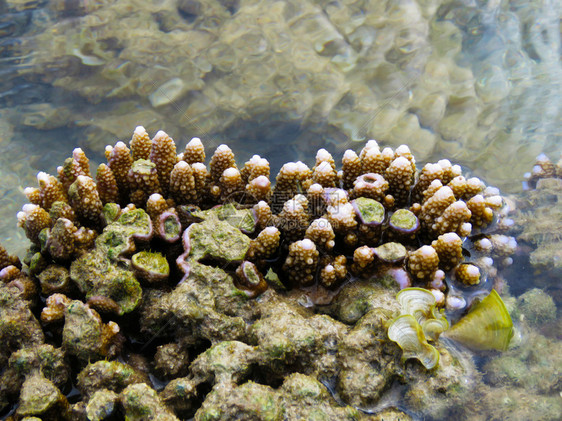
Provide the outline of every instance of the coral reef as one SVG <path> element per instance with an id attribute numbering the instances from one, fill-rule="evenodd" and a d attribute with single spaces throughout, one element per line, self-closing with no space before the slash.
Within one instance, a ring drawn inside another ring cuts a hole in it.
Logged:
<path id="1" fill-rule="evenodd" d="M 335 160 L 326 150 L 319 150 L 313 168 L 300 161 L 284 164 L 271 187 L 269 161 L 255 155 L 239 169 L 233 151 L 224 144 L 215 149 L 207 169 L 202 141 L 194 138 L 178 156 L 174 141 L 161 130 L 151 140 L 143 127 L 137 127 L 128 146 L 122 142 L 106 148 L 107 165 L 99 167 L 97 182 L 90 178 L 87 157 L 77 149 L 57 178 L 41 174 L 37 190 L 27 189 L 29 201 L 17 218 L 32 243 L 22 270 L 18 261 L 2 251 L 2 336 L 10 345 L 1 355 L 9 364 L 7 388 L 0 390 L 0 401 L 4 408 L 17 402 L 17 387 L 23 388 L 15 418 L 30 415 L 48 419 L 55 410 L 69 419 L 101 419 L 121 414 L 129 419 L 233 419 L 237 417 L 372 419 L 389 416 L 407 420 L 392 394 L 404 396 L 421 415 L 433 411 L 418 408 L 423 399 L 434 399 L 442 409 L 470 398 L 469 389 L 482 380 L 473 364 L 436 339 L 449 325 L 443 315 L 462 328 L 468 319 L 486 325 L 480 310 L 501 282 L 500 272 L 509 264 L 516 242 L 501 229 L 506 225 L 502 196 L 476 178 L 463 178 L 460 168 L 445 160 L 417 169 L 413 153 L 405 146 L 381 149 L 373 139 L 358 153 L 346 151 L 339 174 Z M 15 372 L 13 366 L 24 349 L 38 370 Z M 69 369 L 81 396 L 69 403 L 61 392 L 68 383 Z M 409 343 L 411 334 L 427 338 L 436 345 Z M 390 398 L 393 406 L 382 411 L 378 404 Z M 424 293 L 410 300 L 408 286 Z M 400 393 L 393 390 L 398 383 L 406 385 Z M 54 355 L 51 362 L 44 362 L 43 354 Z M 157 382 L 164 381 L 164 388 L 157 392 Z"/>
<path id="2" fill-rule="evenodd" d="M 46 374 L 28 373 L 20 411 L 7 417 L 21 419 L 96 419 L 129 417 L 171 418 L 162 401 L 181 418 L 274 417 L 294 419 L 409 419 L 394 404 L 420 419 L 561 419 L 557 341 L 545 346 L 541 335 L 554 326 L 552 298 L 560 304 L 559 186 L 551 184 L 553 166 L 539 160 L 547 176 L 528 194 L 530 205 L 518 204 L 512 227 L 509 218 L 493 218 L 498 195 L 483 193 L 479 182 L 444 162 L 408 178 L 410 156 L 405 148 L 392 149 L 406 140 L 419 161 L 450 157 L 501 188 L 519 188 L 519 177 L 539 151 L 553 152 L 560 145 L 560 5 L 555 2 L 385 1 L 166 0 L 74 1 L 6 0 L 1 2 L 0 47 L 4 64 L 0 105 L 0 211 L 11 216 L 21 205 L 17 185 L 30 185 L 37 170 L 61 163 L 57 176 L 39 175 L 37 188 L 25 189 L 29 202 L 47 211 L 28 207 L 22 216 L 23 231 L 13 235 L 11 218 L 1 218 L 2 242 L 9 247 L 27 234 L 34 243 L 22 269 L 10 256 L 0 276 L 2 316 L 11 321 L 1 329 L 7 355 L 41 346 L 37 318 L 48 342 L 71 359 L 72 379 L 81 368 L 79 346 L 62 342 L 67 305 L 74 302 L 94 327 L 116 323 L 127 339 L 116 357 L 84 342 L 91 358 L 120 358 L 154 375 L 152 364 L 142 364 L 135 351 L 150 359 L 160 348 L 158 375 L 172 381 L 159 398 L 138 379 L 113 391 L 109 374 L 90 395 Z M 415 285 L 427 287 L 453 321 L 492 287 L 527 291 L 536 281 L 547 293 L 530 290 L 512 302 L 514 319 L 532 327 L 523 336 L 525 352 L 516 347 L 499 366 L 485 365 L 490 375 L 480 380 L 469 360 L 437 344 L 441 364 L 429 372 L 416 360 L 387 362 L 402 351 L 384 335 L 376 307 L 395 311 L 394 289 Z M 202 224 L 192 204 L 205 209 L 225 200 L 243 204 L 261 203 L 238 231 L 239 213 L 223 206 L 235 230 L 220 229 L 249 246 L 244 258 L 222 261 L 213 242 L 200 243 L 214 251 L 188 254 L 179 238 L 190 224 Z M 211 147 L 227 141 L 242 162 L 211 178 L 201 141 L 193 139 L 179 156 L 160 159 L 170 144 L 153 153 L 147 130 L 136 129 L 127 151 L 120 145 L 108 150 L 108 163 L 99 165 L 91 205 L 76 197 L 91 189 L 93 172 L 108 139 L 130 139 L 129 130 L 142 121 L 152 134 L 162 127 L 177 140 L 195 132 Z M 154 231 L 151 239 L 133 238 L 135 250 L 103 259 L 95 238 L 124 213 L 134 210 L 130 203 L 148 213 Z M 276 295 L 293 298 L 299 305 L 268 306 L 260 335 L 275 337 L 284 359 L 250 359 L 248 348 L 263 344 L 242 331 L 261 319 L 262 303 Z M 349 379 L 316 382 L 315 375 L 290 374 L 309 351 L 320 360 L 332 357 L 336 346 Z M 281 159 L 305 161 L 300 182 L 273 198 L 273 179 L 261 159 L 250 158 L 258 148 L 279 168 Z M 81 288 L 70 275 L 70 265 L 83 257 L 82 263 L 95 263 L 95 274 L 125 276 L 133 287 L 126 291 L 80 274 Z M 434 178 L 439 178 L 464 205 L 419 209 Z M 295 258 L 304 273 L 285 265 L 292 242 L 313 242 L 319 257 L 314 267 Z M 385 211 L 382 225 L 371 224 L 351 209 L 361 196 L 377 200 Z M 339 176 L 335 159 L 319 148 L 340 154 L 353 142 L 374 137 L 393 147 L 345 153 Z M 133 268 L 134 260 L 159 251 L 170 269 L 165 280 L 161 270 Z M 415 250 L 431 246 L 438 253 L 437 267 L 417 261 Z M 221 381 L 195 384 L 189 365 L 193 361 L 198 380 L 206 372 L 217 373 Z M 349 204 L 325 198 L 335 186 L 347 190 Z M 218 367 L 231 351 L 226 369 L 235 372 L 227 385 Z M 66 160 L 59 153 L 74 141 L 83 147 Z M 8 407 L 19 399 L 21 381 L 1 404 Z M 289 335 L 276 317 L 306 331 Z M 314 336 L 312 330 L 332 327 L 332 336 Z M 355 330 L 352 339 L 330 317 Z M 502 269 L 514 258 L 515 275 Z M 372 414 L 344 406 L 342 402 L 376 412 Z M 273 379 L 260 377 L 261 370 L 278 374 Z M 158 378 L 150 377 L 153 390 L 162 386 Z M 145 395 L 147 406 L 131 402 Z M 55 388 L 70 395 L 67 404 Z M 182 269 L 174 262 L 184 252 Z M 152 324 L 138 326 L 140 315 Z M 320 310 L 330 316 L 312 320 Z M 107 206 L 98 219 L 99 202 Z M 468 236 L 467 213 L 473 230 Z M 507 236 L 517 236 L 520 248 Z M 520 376 L 522 365 L 530 376 Z"/>

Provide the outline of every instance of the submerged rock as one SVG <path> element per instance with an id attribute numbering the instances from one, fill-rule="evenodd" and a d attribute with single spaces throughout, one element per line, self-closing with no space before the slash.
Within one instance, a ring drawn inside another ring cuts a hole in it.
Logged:
<path id="1" fill-rule="evenodd" d="M 274 389 L 268 386 L 255 383 L 251 381 L 238 386 L 233 383 L 223 383 L 216 385 L 207 396 L 201 407 L 195 414 L 195 420 L 199 421 L 208 420 L 235 420 L 239 419 L 258 420 L 282 420 L 284 415 L 283 409 L 279 403 Z"/>
<path id="2" fill-rule="evenodd" d="M 246 325 L 244 318 L 251 319 L 255 311 L 250 304 L 248 296 L 234 286 L 232 277 L 222 269 L 204 265 L 189 258 L 190 270 L 185 280 L 171 292 L 164 295 L 158 300 L 147 303 L 146 307 L 142 309 L 142 329 L 148 332 L 157 333 L 164 324 L 168 332 L 173 332 L 177 337 L 184 336 L 192 343 L 205 339 L 214 343 L 225 340 L 239 340 L 246 337 Z"/>
<path id="3" fill-rule="evenodd" d="M 152 420 L 173 421 L 180 420 L 169 411 L 158 396 L 156 391 L 144 383 L 138 383 L 127 386 L 120 394 L 118 398 L 123 409 L 124 414 L 127 420 L 136 421 Z"/>
<path id="4" fill-rule="evenodd" d="M 332 378 L 336 373 L 338 368 L 336 356 L 339 341 L 343 339 L 347 331 L 347 327 L 341 323 L 327 316 L 318 315 L 308 312 L 289 302 L 277 300 L 261 304 L 261 318 L 252 325 L 249 331 L 249 337 L 250 343 L 257 345 L 258 364 L 264 375 L 282 378 L 286 372 L 295 370 L 323 379 Z"/>
<path id="5" fill-rule="evenodd" d="M 39 323 L 29 308 L 29 303 L 25 301 L 19 289 L 15 287 L 6 285 L 1 282 L 0 287 L 0 342 L 6 345 L 0 349 L 0 366 L 6 367 L 10 353 L 24 347 L 29 347 L 42 344 L 44 341 L 44 334 Z"/>
<path id="6" fill-rule="evenodd" d="M 542 336 L 532 328 L 522 333 L 523 339 L 519 345 L 487 363 L 484 368 L 486 383 L 496 387 L 507 387 L 520 388 L 532 393 L 546 395 L 555 395 L 561 391 L 560 380 L 562 373 L 562 353 L 556 340 Z"/>
<path id="7" fill-rule="evenodd" d="M 88 365 L 78 374 L 77 383 L 77 387 L 87 400 L 98 390 L 106 389 L 119 393 L 129 385 L 140 383 L 150 383 L 147 377 L 129 365 L 115 361 L 99 361 Z"/>
<path id="8" fill-rule="evenodd" d="M 337 375 L 337 392 L 345 402 L 357 408 L 368 409 L 374 406 L 379 400 L 385 391 L 389 388 L 395 377 L 400 353 L 394 343 L 388 341 L 386 333 L 386 323 L 389 322 L 392 314 L 380 308 L 375 308 L 363 316 L 343 340 L 338 348 L 338 358 L 339 364 L 342 368 Z"/>
<path id="9" fill-rule="evenodd" d="M 20 399 L 20 404 L 17 410 L 18 417 L 37 416 L 46 421 L 65 420 L 70 420 L 68 401 L 58 388 L 50 381 L 45 378 L 40 374 L 33 374 L 26 378 L 21 390 Z"/>
<path id="10" fill-rule="evenodd" d="M 556 303 L 562 303 L 562 291 L 559 280 L 562 275 L 562 218 L 562 179 L 560 175 L 556 178 L 555 165 L 549 161 L 542 165 L 550 164 L 555 173 L 542 171 L 536 175 L 531 173 L 528 183 L 530 189 L 526 191 L 517 199 L 517 207 L 513 213 L 513 225 L 510 230 L 518 235 L 517 238 L 521 243 L 530 247 L 529 261 L 536 273 L 533 279 L 535 285 L 544 289 L 552 296 Z M 541 169 L 539 161 L 535 167 Z"/>
<path id="11" fill-rule="evenodd" d="M 101 421 L 110 417 L 116 413 L 118 400 L 119 400 L 119 395 L 112 391 L 104 389 L 102 389 L 95 392 L 94 394 L 90 399 L 86 407 L 86 415 L 89 421 Z"/>
<path id="12" fill-rule="evenodd" d="M 556 319 L 557 310 L 554 301 L 551 296 L 546 293 L 542 290 L 534 288 L 519 296 L 517 300 L 517 312 L 531 328 L 538 328 Z"/>
<path id="13" fill-rule="evenodd" d="M 114 301 L 119 307 L 118 312 L 122 314 L 130 312 L 136 308 L 140 301 L 142 291 L 139 283 L 131 271 L 118 264 L 121 258 L 133 253 L 135 249 L 135 238 L 139 241 L 147 241 L 152 234 L 152 227 L 149 216 L 141 209 L 124 212 L 117 221 L 107 226 L 104 231 L 96 240 L 96 247 L 72 263 L 70 269 L 70 276 L 87 299 L 97 296 L 105 297 Z"/>
<path id="14" fill-rule="evenodd" d="M 190 371 L 195 378 L 197 382 L 226 383 L 232 382 L 237 383 L 248 376 L 252 366 L 257 360 L 258 355 L 255 348 L 238 341 L 225 341 L 213 346 L 196 358 L 190 366 Z"/>
<path id="15" fill-rule="evenodd" d="M 76 300 L 71 302 L 65 311 L 65 322 L 62 334 L 62 345 L 67 355 L 75 357 L 83 363 L 93 361 L 104 358 L 111 358 L 119 353 L 122 340 L 119 336 L 119 328 L 117 324 L 113 322 L 104 325 L 98 313 L 80 301 Z"/>
<path id="16" fill-rule="evenodd" d="M 373 420 L 381 418 L 367 416 L 349 406 L 341 406 L 336 403 L 325 386 L 313 377 L 298 373 L 294 373 L 287 377 L 281 386 L 277 390 L 270 387 L 252 382 L 247 382 L 238 386 L 233 383 L 226 383 L 219 387 L 215 387 L 195 415 L 195 420 L 233 420 L 240 419 L 263 420 L 301 419 L 314 420 Z M 408 420 L 409 416 L 399 411 L 395 411 L 397 419 Z"/>

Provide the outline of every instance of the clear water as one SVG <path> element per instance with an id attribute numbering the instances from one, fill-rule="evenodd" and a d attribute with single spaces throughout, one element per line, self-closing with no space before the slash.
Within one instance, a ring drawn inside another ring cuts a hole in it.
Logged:
<path id="1" fill-rule="evenodd" d="M 15 215 L 24 202 L 22 187 L 35 184 L 35 174 L 41 170 L 53 173 L 77 145 L 83 148 L 92 161 L 102 162 L 104 145 L 129 140 L 135 126 L 143 124 L 151 134 L 164 128 L 181 147 L 193 136 L 201 137 L 210 152 L 220 143 L 229 143 L 241 163 L 255 153 L 270 159 L 273 174 L 286 161 L 300 159 L 311 164 L 317 149 L 323 147 L 340 156 L 346 148 L 359 149 L 365 140 L 374 138 L 387 147 L 408 143 L 419 161 L 447 158 L 463 165 L 504 192 L 519 192 L 524 173 L 531 169 L 535 156 L 544 151 L 557 161 L 562 148 L 561 2 L 555 1 L 471 1 L 405 0 L 393 1 L 155 0 L 84 0 L 80 1 L 0 0 L 0 242 L 12 252 L 23 253 L 26 241 L 15 225 Z"/>

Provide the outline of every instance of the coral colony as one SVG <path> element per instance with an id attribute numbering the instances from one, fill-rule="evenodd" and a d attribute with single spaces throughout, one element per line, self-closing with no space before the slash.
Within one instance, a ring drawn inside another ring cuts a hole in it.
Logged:
<path id="1" fill-rule="evenodd" d="M 340 168 L 327 150 L 319 150 L 312 168 L 300 161 L 283 165 L 272 184 L 268 160 L 255 155 L 240 168 L 230 147 L 220 144 L 206 166 L 204 145 L 194 137 L 179 155 L 173 140 L 161 130 L 151 139 L 143 127 L 138 126 L 128 146 L 122 142 L 105 148 L 107 164 L 100 164 L 92 178 L 88 157 L 77 147 L 54 176 L 42 172 L 37 175 L 38 186 L 24 189 L 29 201 L 17 215 L 18 223 L 32 243 L 24 265 L 0 247 L 0 278 L 8 288 L 0 288 L 2 301 L 14 303 L 3 315 L 2 341 L 5 345 L 0 362 L 14 368 L 25 349 L 36 365 L 57 364 L 60 378 L 21 368 L 14 384 L 23 387 L 18 416 L 50 413 L 30 408 L 27 394 L 40 387 L 58 392 L 52 408 L 70 409 L 58 388 L 68 380 L 68 370 L 76 370 L 84 406 L 92 390 L 84 370 L 102 370 L 104 376 L 126 378 L 104 399 L 115 403 L 118 395 L 123 409 L 127 414 L 127 395 L 146 394 L 161 411 L 173 417 L 158 399 L 176 403 L 178 391 L 169 389 L 160 397 L 144 383 L 146 378 L 116 362 L 129 336 L 127 326 L 139 326 L 143 334 L 177 338 L 156 352 L 156 372 L 169 379 L 187 375 L 186 367 L 174 369 L 168 360 L 183 360 L 182 350 L 206 346 L 247 342 L 260 351 L 247 360 L 287 380 L 272 362 L 276 357 L 285 368 L 306 363 L 272 356 L 264 330 L 274 301 L 294 319 L 301 316 L 283 299 L 300 293 L 300 308 L 339 306 L 340 292 L 366 280 L 376 285 L 384 279 L 390 292 L 402 290 L 385 319 L 382 338 L 398 356 L 397 365 L 414 357 L 428 369 L 438 367 L 440 353 L 434 346 L 441 332 L 475 349 L 506 349 L 512 334 L 510 317 L 496 291 L 504 283 L 498 270 L 509 264 L 517 242 L 505 234 L 512 222 L 505 215 L 503 197 L 477 177 L 465 178 L 460 167 L 445 159 L 418 168 L 409 147 L 383 148 L 370 139 L 360 152 L 344 151 Z M 360 408 L 376 399 L 360 399 L 351 391 L 355 387 L 340 380 L 336 389 L 345 403 Z M 474 320 L 484 329 L 491 319 L 491 337 L 475 339 Z M 0 395 L 4 406 L 18 397 L 8 389 Z M 192 390 L 207 380 L 190 377 Z M 317 317 L 348 328 L 326 316 L 312 316 L 302 326 Z M 336 374 L 318 371 L 318 380 Z M 73 362 L 69 369 L 58 353 Z M 60 350 L 44 342 L 62 343 Z M 6 331 L 6 323 L 11 323 L 13 332 Z"/>
<path id="2" fill-rule="evenodd" d="M 463 296 L 456 289 L 477 285 L 489 290 L 499 266 L 508 264 L 516 244 L 513 238 L 502 235 L 502 198 L 496 189 L 487 187 L 479 178 L 464 178 L 460 167 L 445 160 L 425 165 L 418 173 L 414 159 L 407 146 L 380 149 L 376 141 L 369 141 L 358 155 L 350 149 L 345 152 L 339 173 L 332 156 L 324 149 L 319 150 L 312 168 L 300 161 L 287 163 L 281 169 L 272 188 L 268 161 L 256 155 L 238 169 L 232 150 L 223 144 L 217 148 L 207 169 L 203 144 L 197 137 L 190 141 L 182 154 L 177 155 L 175 142 L 161 130 L 152 141 L 144 129 L 138 126 L 130 142 L 130 150 L 122 141 L 105 149 L 108 163 L 98 166 L 96 181 L 91 178 L 88 159 L 79 148 L 58 170 L 58 178 L 44 173 L 37 174 L 39 188 L 26 188 L 25 193 L 30 201 L 18 215 L 18 222 L 28 237 L 42 251 L 33 258 L 45 265 L 49 263 L 70 264 L 100 248 L 99 234 L 107 227 L 104 237 L 121 215 L 143 215 L 148 225 L 143 241 L 147 243 L 152 236 L 170 244 L 177 242 L 182 232 L 185 247 L 189 248 L 189 224 L 199 218 L 198 212 L 226 203 L 234 204 L 233 209 L 251 209 L 252 215 L 241 212 L 241 217 L 254 218 L 246 232 L 250 239 L 244 267 L 253 266 L 255 275 L 262 277 L 272 268 L 285 286 L 336 289 L 351 276 L 363 277 L 391 268 L 400 269 L 404 284 L 429 288 L 441 304 L 450 296 L 449 305 L 456 308 Z M 131 255 L 135 247 L 129 238 L 131 250 L 123 249 L 120 254 Z M 253 287 L 238 279 L 243 289 L 250 293 Z M 470 258 L 464 258 L 463 249 L 470 251 Z M 81 289 L 88 297 L 91 292 Z"/>

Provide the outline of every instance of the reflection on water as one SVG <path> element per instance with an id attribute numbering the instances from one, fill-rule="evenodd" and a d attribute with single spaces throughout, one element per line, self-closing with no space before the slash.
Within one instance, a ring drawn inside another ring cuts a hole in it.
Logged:
<path id="1" fill-rule="evenodd" d="M 561 148 L 562 82 L 560 31 L 561 2 L 553 1 L 455 1 L 421 0 L 382 1 L 166 0 L 148 2 L 139 0 L 67 1 L 0 0 L 0 198 L 0 237 L 6 247 L 21 254 L 25 246 L 23 235 L 15 226 L 15 214 L 24 202 L 21 187 L 35 184 L 34 174 L 41 169 L 53 174 L 75 146 L 81 146 L 93 161 L 102 162 L 104 145 L 129 138 L 134 127 L 142 123 L 152 135 L 159 129 L 166 130 L 181 147 L 193 136 L 201 137 L 210 149 L 227 142 L 242 162 L 257 152 L 271 160 L 273 175 L 285 161 L 301 159 L 311 164 L 316 150 L 322 146 L 339 155 L 347 148 L 358 148 L 354 142 L 372 138 L 392 147 L 407 142 L 419 160 L 447 158 L 472 168 L 477 175 L 506 192 L 518 192 L 523 174 L 531 168 L 536 155 L 544 151 L 556 160 Z"/>

